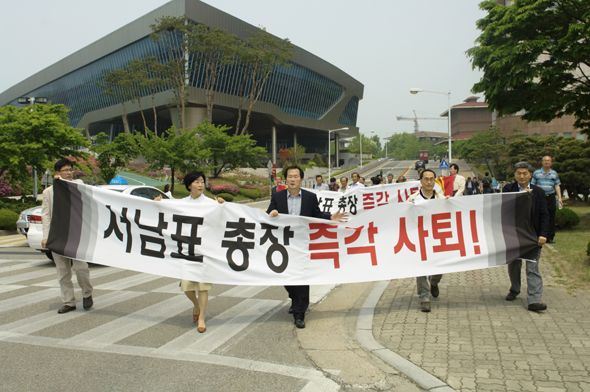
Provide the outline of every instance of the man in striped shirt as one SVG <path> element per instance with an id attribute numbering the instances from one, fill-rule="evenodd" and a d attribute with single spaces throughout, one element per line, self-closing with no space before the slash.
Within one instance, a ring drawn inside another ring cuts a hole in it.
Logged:
<path id="1" fill-rule="evenodd" d="M 554 243 L 555 227 L 556 197 L 561 209 L 563 205 L 560 186 L 560 181 L 557 172 L 551 169 L 552 159 L 550 156 L 543 156 L 542 163 L 543 167 L 535 171 L 532 176 L 531 183 L 538 186 L 544 190 L 549 216 L 549 232 L 547 242 L 550 243 Z"/>

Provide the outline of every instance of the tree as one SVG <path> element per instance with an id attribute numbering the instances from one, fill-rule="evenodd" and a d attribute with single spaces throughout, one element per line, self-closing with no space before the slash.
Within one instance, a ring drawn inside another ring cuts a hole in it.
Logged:
<path id="1" fill-rule="evenodd" d="M 586 202 L 590 191 L 590 142 L 585 142 L 571 138 L 549 136 L 540 138 L 532 136 L 526 137 L 516 134 L 511 138 L 511 142 L 508 146 L 508 174 L 512 175 L 514 171 L 513 167 L 517 162 L 524 161 L 532 165 L 533 169 L 538 169 L 542 167 L 542 158 L 547 155 L 553 158 L 552 168 L 558 172 L 562 191 L 567 190 L 571 199 L 579 199 L 578 194 L 583 194 Z"/>
<path id="2" fill-rule="evenodd" d="M 252 109 L 259 99 L 269 77 L 275 68 L 280 66 L 289 67 L 290 65 L 289 61 L 293 58 L 294 54 L 292 51 L 293 46 L 288 39 L 277 40 L 262 27 L 256 33 L 249 32 L 250 36 L 243 45 L 238 48 L 238 52 L 239 56 L 238 60 L 242 63 L 241 67 L 243 76 L 239 91 L 238 120 L 236 127 L 236 135 L 240 127 L 242 107 L 246 100 L 249 102 L 244 126 L 241 131 L 243 135 L 248 128 Z M 250 88 L 245 89 L 245 86 Z"/>
<path id="3" fill-rule="evenodd" d="M 132 103 L 137 100 L 144 126 L 144 131 L 147 138 L 147 128 L 148 130 L 146 119 L 142 109 L 141 98 L 146 86 L 146 81 L 150 79 L 150 76 L 145 62 L 142 60 L 134 58 L 126 65 L 124 70 L 127 74 L 130 89 L 132 96 Z"/>
<path id="4" fill-rule="evenodd" d="M 301 164 L 303 159 L 304 158 L 306 149 L 302 146 L 298 144 L 297 143 L 296 147 L 289 147 L 287 150 L 291 152 L 291 156 L 293 159 L 293 163 L 296 164 Z"/>
<path id="5" fill-rule="evenodd" d="M 142 154 L 150 164 L 151 170 L 158 170 L 169 166 L 171 173 L 171 191 L 174 191 L 175 174 L 180 171 L 184 173 L 202 168 L 200 162 L 205 159 L 208 155 L 207 151 L 203 149 L 196 129 L 190 130 L 177 130 L 174 126 L 169 129 L 160 137 L 155 136 L 150 130 L 148 133 L 148 138 L 141 138 Z"/>
<path id="6" fill-rule="evenodd" d="M 2 148 L 0 155 L 0 175 L 7 179 L 6 172 L 10 178 L 9 183 L 15 185 L 23 182 L 30 177 L 29 167 L 35 168 L 38 173 L 43 173 L 46 167 L 56 160 L 68 155 L 80 158 L 86 154 L 73 148 L 80 147 L 86 147 L 90 144 L 79 131 L 69 126 L 68 109 L 63 105 L 36 105 L 19 108 L 8 105 L 0 108 L 0 144 Z"/>
<path id="7" fill-rule="evenodd" d="M 127 114 L 125 104 L 125 102 L 132 98 L 130 87 L 131 82 L 128 73 L 124 68 L 113 70 L 105 70 L 101 79 L 94 82 L 99 86 L 104 89 L 103 94 L 115 99 L 122 105 L 123 113 L 123 121 L 125 133 L 129 133 L 130 132 L 127 119 Z"/>
<path id="8" fill-rule="evenodd" d="M 281 149 L 283 148 L 279 149 L 278 154 L 280 158 L 280 162 L 284 162 L 288 161 L 293 157 L 293 153 L 291 150 L 287 149 Z"/>
<path id="9" fill-rule="evenodd" d="M 195 63 L 205 67 L 205 71 L 207 112 L 207 118 L 211 124 L 213 120 L 214 90 L 217 78 L 226 66 L 235 64 L 236 60 L 236 48 L 238 40 L 234 34 L 230 34 L 224 29 L 216 27 L 211 27 L 199 24 L 192 33 L 190 51 L 194 53 Z"/>
<path id="10" fill-rule="evenodd" d="M 472 93 L 484 93 L 490 109 L 497 110 L 500 115 L 510 115 L 525 110 L 522 118 L 528 121 L 550 121 L 568 114 L 576 117 L 575 126 L 590 135 L 590 28 L 590 3 L 586 0 L 515 0 L 511 6 L 503 6 L 492 0 L 480 2 L 480 8 L 489 13 L 476 24 L 482 33 L 476 41 L 478 45 L 466 51 L 474 67 L 483 70 L 484 74 L 480 81 L 473 86 Z"/>
<path id="11" fill-rule="evenodd" d="M 175 99 L 175 104 L 178 111 L 180 129 L 185 130 L 185 107 L 187 95 L 188 79 L 187 70 L 192 38 L 194 34 L 195 25 L 187 21 L 185 16 L 177 17 L 164 16 L 164 17 L 157 19 L 155 24 L 149 25 L 153 32 L 150 36 L 154 42 L 159 44 L 164 56 L 168 61 L 161 66 L 161 72 L 164 78 L 170 83 Z"/>
<path id="12" fill-rule="evenodd" d="M 126 133 L 120 134 L 109 144 L 109 136 L 102 132 L 96 135 L 95 145 L 90 147 L 90 151 L 97 153 L 97 159 L 103 181 L 109 184 L 119 170 L 128 165 L 132 158 L 137 157 L 141 151 L 138 144 L 136 135 Z"/>
<path id="13" fill-rule="evenodd" d="M 163 76 L 164 72 L 163 66 L 155 56 L 147 56 L 142 59 L 148 72 L 148 78 L 144 80 L 142 84 L 145 89 L 150 92 L 154 118 L 154 132 L 155 136 L 158 136 L 157 127 L 157 113 L 155 103 L 155 94 L 162 88 L 168 84 Z"/>
<path id="14" fill-rule="evenodd" d="M 267 153 L 265 148 L 256 146 L 256 141 L 252 140 L 250 135 L 228 135 L 225 131 L 231 128 L 223 126 L 215 126 L 205 121 L 196 127 L 196 131 L 202 137 L 202 147 L 208 151 L 208 158 L 205 163 L 213 170 L 213 175 L 216 179 L 224 170 L 233 170 L 243 166 L 258 167 L 261 165 L 255 160 L 258 158 L 266 158 Z"/>

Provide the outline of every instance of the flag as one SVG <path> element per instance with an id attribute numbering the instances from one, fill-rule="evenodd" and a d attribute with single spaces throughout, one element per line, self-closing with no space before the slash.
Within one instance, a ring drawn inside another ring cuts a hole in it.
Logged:
<path id="1" fill-rule="evenodd" d="M 453 196 L 453 188 L 454 176 L 447 176 L 443 177 L 439 177 L 435 180 L 437 185 L 438 184 L 443 195 L 448 196 Z"/>

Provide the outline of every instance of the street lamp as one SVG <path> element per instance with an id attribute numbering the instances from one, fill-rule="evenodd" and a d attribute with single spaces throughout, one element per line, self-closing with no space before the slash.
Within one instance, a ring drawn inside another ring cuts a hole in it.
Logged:
<path id="1" fill-rule="evenodd" d="M 452 159 L 451 146 L 452 141 L 451 140 L 451 90 L 447 93 L 443 92 L 426 90 L 419 88 L 411 88 L 410 91 L 411 94 L 416 94 L 420 92 L 425 92 L 441 94 L 447 95 L 448 99 L 448 163 L 450 164 Z"/>
<path id="2" fill-rule="evenodd" d="M 362 171 L 363 159 L 362 154 L 363 156 L 362 149 L 362 134 L 359 130 L 360 144 L 360 168 Z M 375 132 L 374 130 L 369 133 L 373 133 Z"/>
<path id="3" fill-rule="evenodd" d="M 328 179 L 332 178 L 331 177 L 331 141 L 330 134 L 333 132 L 341 131 L 350 129 L 347 127 L 343 127 L 345 128 L 341 128 L 332 130 L 328 130 L 328 144 L 329 148 L 328 159 L 328 166 L 329 170 Z"/>
<path id="4" fill-rule="evenodd" d="M 33 105 L 36 103 L 42 104 L 46 104 L 48 101 L 46 97 L 19 97 L 18 99 L 18 103 L 21 104 L 26 104 Z M 36 201 L 37 199 L 38 194 L 37 189 L 37 175 L 36 168 L 33 168 L 33 196 Z M 31 107 L 31 111 L 33 110 Z"/>

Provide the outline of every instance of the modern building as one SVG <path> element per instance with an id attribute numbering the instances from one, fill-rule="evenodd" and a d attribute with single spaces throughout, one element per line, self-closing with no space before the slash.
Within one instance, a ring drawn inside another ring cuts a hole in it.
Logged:
<path id="1" fill-rule="evenodd" d="M 103 89 L 96 84 L 105 71 L 124 67 L 131 59 L 154 55 L 163 60 L 162 52 L 149 36 L 152 31 L 150 27 L 158 17 L 170 16 L 179 17 L 185 15 L 192 21 L 222 28 L 242 39 L 246 39 L 249 31 L 256 31 L 256 27 L 204 3 L 198 0 L 173 0 L 19 83 L 0 94 L 0 105 L 18 105 L 18 97 L 45 97 L 54 104 L 63 104 L 70 109 L 70 125 L 82 129 L 88 138 L 103 131 L 112 138 L 124 131 L 122 105 L 115 99 L 103 94 Z M 348 130 L 330 133 L 339 146 L 339 138 L 356 136 L 359 132 L 356 124 L 359 102 L 363 97 L 364 85 L 328 62 L 296 45 L 290 67 L 277 67 L 269 79 L 259 101 L 254 107 L 248 131 L 259 146 L 266 147 L 270 158 L 276 161 L 277 150 L 298 144 L 304 146 L 308 154 L 327 154 L 329 130 L 347 127 Z M 215 102 L 213 123 L 235 127 L 237 122 L 239 66 L 224 69 L 216 84 Z M 205 79 L 200 67 L 195 67 L 190 76 L 186 120 L 187 126 L 191 127 L 201 122 L 206 116 Z M 171 127 L 177 118 L 170 104 L 174 94 L 170 91 L 163 91 L 156 94 L 158 134 Z M 126 102 L 130 130 L 143 131 L 144 126 L 138 103 Z M 154 122 L 150 95 L 142 99 L 142 108 L 150 128 Z"/>

